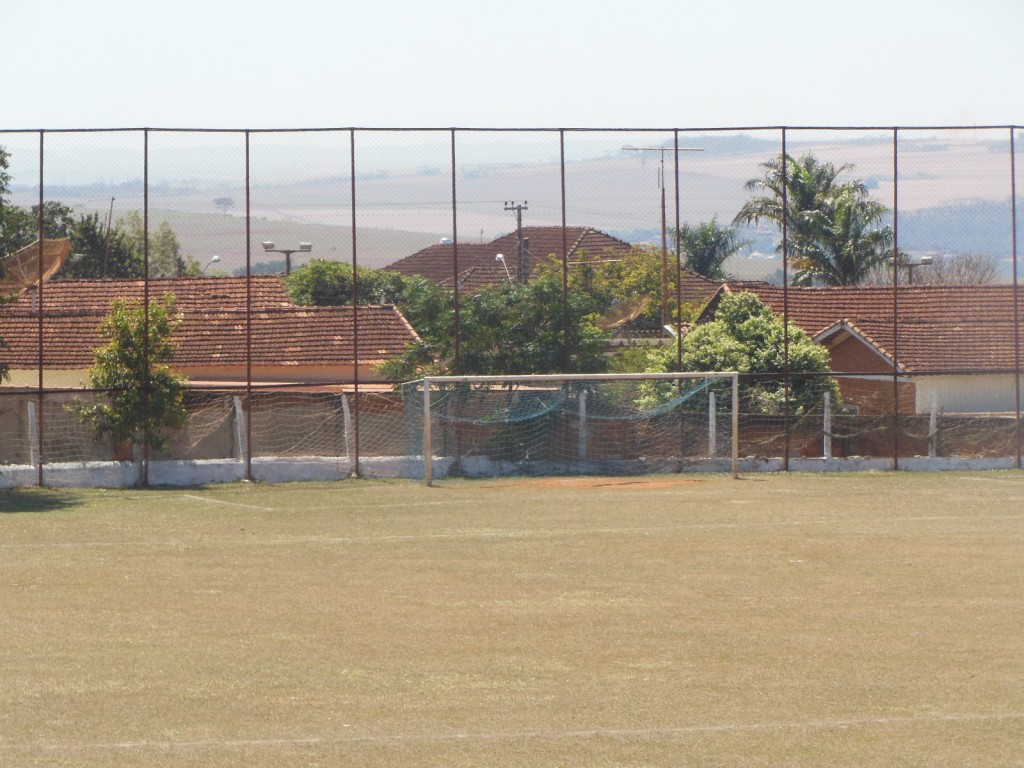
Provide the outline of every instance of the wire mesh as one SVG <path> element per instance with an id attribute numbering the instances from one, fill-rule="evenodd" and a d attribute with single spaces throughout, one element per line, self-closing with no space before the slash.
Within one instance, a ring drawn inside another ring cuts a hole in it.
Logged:
<path id="1" fill-rule="evenodd" d="M 426 456 L 436 457 L 446 475 L 491 476 L 593 474 L 640 474 L 678 471 L 713 460 L 732 456 L 731 381 L 719 379 L 665 379 L 624 378 L 611 380 L 587 379 L 577 380 L 450 382 L 435 380 L 403 384 L 411 475 L 426 477 Z"/>
<path id="2" fill-rule="evenodd" d="M 0 131 L 7 166 L 0 196 L 0 250 L 8 254 L 40 237 L 71 236 L 76 248 L 60 276 L 39 288 L 21 287 L 19 301 L 0 309 L 0 357 L 10 375 L 0 388 L 0 466 L 112 461 L 116 450 L 66 408 L 73 398 L 99 398 L 85 384 L 102 321 L 113 298 L 154 301 L 171 289 L 178 291 L 180 320 L 202 344 L 181 351 L 174 365 L 192 380 L 188 424 L 153 461 L 232 461 L 320 455 L 346 462 L 361 473 L 389 473 L 410 455 L 407 408 L 400 396 L 378 387 L 380 354 L 373 327 L 339 315 L 317 314 L 316 335 L 363 335 L 363 344 L 338 343 L 347 358 L 302 358 L 300 328 L 313 327 L 296 311 L 288 275 L 313 260 L 332 262 L 343 277 L 323 303 L 351 304 L 352 267 L 375 269 L 445 244 L 437 279 L 468 297 L 476 288 L 466 271 L 475 269 L 484 281 L 517 280 L 520 222 L 524 252 L 535 262 L 552 254 L 574 270 L 573 235 L 590 227 L 630 245 L 668 246 L 661 288 L 672 322 L 691 321 L 710 294 L 683 283 L 679 298 L 693 315 L 678 316 L 673 265 L 676 227 L 714 221 L 727 226 L 756 191 L 745 186 L 782 154 L 831 164 L 887 209 L 881 224 L 892 228 L 898 259 L 882 262 L 864 282 L 876 291 L 869 305 L 834 302 L 832 312 L 802 313 L 798 289 L 785 286 L 772 310 L 793 317 L 830 348 L 838 391 L 830 405 L 773 410 L 754 400 L 742 406 L 742 455 L 791 457 L 954 458 L 1020 457 L 1021 354 L 1016 181 L 1018 126 L 983 128 L 789 128 L 642 130 L 386 130 L 208 131 L 204 130 Z M 773 221 L 736 226 L 741 246 L 726 264 L 732 290 L 753 289 L 782 280 L 783 230 Z M 470 446 L 502 442 L 514 462 L 571 449 L 569 416 L 556 427 L 545 414 L 498 437 L 467 426 L 457 438 Z M 617 441 L 647 456 L 649 428 L 635 425 Z M 88 299 L 61 292 L 69 277 L 108 287 Z M 375 282 L 357 297 L 360 304 L 383 304 L 394 298 Z M 804 373 L 788 370 L 791 395 Z M 791 279 L 801 264 L 785 264 Z"/>

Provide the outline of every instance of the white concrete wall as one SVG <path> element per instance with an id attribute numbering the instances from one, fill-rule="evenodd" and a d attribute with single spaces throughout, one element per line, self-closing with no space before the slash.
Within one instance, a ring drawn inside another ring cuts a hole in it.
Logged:
<path id="1" fill-rule="evenodd" d="M 936 395 L 939 407 L 943 413 L 989 413 L 1014 412 L 1016 408 L 1016 396 L 1013 374 L 999 375 L 925 376 L 913 377 L 916 388 L 915 408 L 917 413 L 926 414 L 930 412 L 933 400 Z M 1024 376 L 1022 376 L 1022 391 L 1024 391 Z"/>
<path id="2" fill-rule="evenodd" d="M 48 487 L 130 487 L 138 485 L 141 479 L 140 464 L 125 462 L 91 462 L 87 463 L 45 465 L 44 484 Z M 231 460 L 212 460 L 188 462 L 151 462 L 149 473 L 149 484 L 184 487 L 218 483 L 238 482 L 245 479 L 245 463 Z M 346 460 L 314 458 L 253 459 L 253 479 L 260 482 L 333 481 L 352 477 L 352 469 Z M 900 470 L 933 471 L 1014 469 L 1017 465 L 1013 457 L 993 458 L 956 458 L 900 457 Z M 884 471 L 893 469 L 891 459 L 851 457 L 827 459 L 790 459 L 789 470 L 807 472 Z M 363 476 L 421 479 L 411 468 L 416 457 L 394 456 L 368 459 L 360 462 Z M 38 469 L 29 466 L 0 466 L 0 488 L 37 485 Z M 481 457 L 474 457 L 473 461 L 460 463 L 460 476 L 494 477 L 506 469 Z M 778 472 L 783 470 L 783 459 L 746 457 L 740 461 L 740 473 Z M 684 472 L 729 472 L 731 467 L 729 460 L 694 461 Z M 438 457 L 434 464 L 435 479 L 445 478 L 453 463 L 450 459 Z M 586 467 L 559 466 L 546 468 L 561 474 L 579 472 Z"/>

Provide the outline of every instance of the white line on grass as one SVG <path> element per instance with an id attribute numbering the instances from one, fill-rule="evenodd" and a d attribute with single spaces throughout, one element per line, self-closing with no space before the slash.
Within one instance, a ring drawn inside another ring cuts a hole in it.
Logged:
<path id="1" fill-rule="evenodd" d="M 353 733 L 306 737 L 257 739 L 147 740 L 112 742 L 44 742 L 24 743 L 0 742 L 0 752 L 99 750 L 208 749 L 332 745 L 352 743 L 373 743 L 378 744 L 428 742 L 516 741 L 526 739 L 635 738 L 677 737 L 698 734 L 720 734 L 793 730 L 821 730 L 899 726 L 903 725 L 964 724 L 1024 720 L 1024 713 L 971 714 L 957 713 L 898 717 L 872 717 L 825 720 L 742 723 L 700 724 L 687 726 L 644 728 L 592 728 L 561 730 L 490 731 L 486 732 L 456 731 L 440 733 L 405 733 L 391 734 Z"/>
<path id="2" fill-rule="evenodd" d="M 701 523 L 667 526 L 596 527 L 577 528 L 470 530 L 428 533 L 350 536 L 299 536 L 266 540 L 261 544 L 332 544 L 442 540 L 552 538 L 614 535 L 647 536 L 705 530 L 767 530 L 807 526 L 894 523 L 946 522 L 958 520 L 1021 520 L 1021 515 L 951 515 L 941 516 L 894 517 L 881 520 L 867 519 L 828 518 L 792 521 L 761 521 L 746 523 L 725 522 L 719 523 Z"/>
<path id="3" fill-rule="evenodd" d="M 1021 519 L 1020 515 L 979 515 L 895 517 L 881 519 L 845 518 L 822 518 L 809 520 L 705 523 L 669 526 L 613 527 L 487 530 L 352 536 L 330 536 L 300 535 L 284 538 L 266 539 L 222 540 L 222 545 L 258 546 L 301 545 L 318 544 L 326 545 L 453 540 L 493 540 L 535 538 L 542 539 L 612 535 L 649 536 L 705 530 L 730 530 L 751 531 L 825 525 L 846 526 L 857 524 L 870 524 L 874 526 L 867 532 L 874 533 L 890 526 L 882 524 L 944 522 L 959 520 L 982 521 L 1007 520 L 1015 521 Z M 193 542 L 180 539 L 153 541 L 61 542 L 57 543 L 39 542 L 0 543 L 0 550 L 26 549 L 111 548 L 118 547 L 151 548 L 176 547 Z M 257 507 L 248 508 L 269 511 L 286 511 Z"/>
<path id="4" fill-rule="evenodd" d="M 446 508 L 458 506 L 479 505 L 481 501 L 474 499 L 466 499 L 462 500 L 450 500 L 407 502 L 385 502 L 373 504 L 362 504 L 350 506 L 344 506 L 337 504 L 307 505 L 291 508 L 279 508 L 279 511 L 288 511 L 292 510 L 306 512 L 310 512 L 326 510 L 339 511 L 351 510 L 360 512 L 415 507 L 442 507 Z"/>
<path id="5" fill-rule="evenodd" d="M 225 501 L 188 494 L 182 494 L 181 498 L 199 501 L 209 504 L 219 504 L 221 505 L 268 512 L 279 511 L 275 508 L 271 508 Z"/>

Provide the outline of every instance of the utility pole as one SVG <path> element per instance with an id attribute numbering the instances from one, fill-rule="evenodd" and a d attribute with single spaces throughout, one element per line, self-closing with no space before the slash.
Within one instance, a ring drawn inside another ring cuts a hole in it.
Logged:
<path id="1" fill-rule="evenodd" d="M 663 325 L 667 325 L 669 321 L 668 302 L 668 257 L 666 215 L 665 172 L 665 153 L 677 151 L 682 152 L 702 152 L 702 148 L 676 148 L 668 146 L 645 147 L 623 146 L 624 151 L 648 152 L 660 152 L 660 161 L 658 179 L 661 201 L 661 240 L 662 268 L 661 293 L 661 320 Z"/>
<path id="2" fill-rule="evenodd" d="M 109 210 L 106 224 L 106 228 L 104 248 L 103 277 L 106 278 L 108 274 L 110 242 L 112 223 L 112 215 L 115 199 L 114 197 L 111 197 Z"/>
<path id="3" fill-rule="evenodd" d="M 504 210 L 509 211 L 515 210 L 516 215 L 517 225 L 516 230 L 517 250 L 516 279 L 518 284 L 523 285 L 527 283 L 529 276 L 529 265 L 527 264 L 526 257 L 528 253 L 528 241 L 524 241 L 522 230 L 522 210 L 528 210 L 527 200 L 518 205 L 515 201 L 506 201 Z"/>

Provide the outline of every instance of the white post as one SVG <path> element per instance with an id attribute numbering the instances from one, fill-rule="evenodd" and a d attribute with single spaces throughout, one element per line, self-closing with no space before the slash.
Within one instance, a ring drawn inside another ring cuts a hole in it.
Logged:
<path id="1" fill-rule="evenodd" d="M 938 412 L 939 408 L 937 391 L 932 393 L 929 423 L 929 457 L 934 459 L 937 455 L 938 449 Z"/>
<path id="2" fill-rule="evenodd" d="M 731 374 L 732 386 L 732 472 L 734 480 L 739 478 L 739 444 L 740 440 L 739 427 L 739 410 L 740 406 L 739 389 L 739 375 L 736 371 Z"/>
<path id="3" fill-rule="evenodd" d="M 716 457 L 717 451 L 717 420 L 716 397 L 714 390 L 709 391 L 708 404 L 708 456 L 712 459 Z"/>
<path id="4" fill-rule="evenodd" d="M 346 457 L 351 461 L 354 451 L 353 443 L 354 437 L 350 407 L 347 397 L 344 393 L 341 393 L 341 399 L 343 419 L 343 428 L 346 452 Z"/>
<path id="5" fill-rule="evenodd" d="M 587 394 L 586 390 L 581 389 L 579 393 L 578 408 L 578 417 L 579 421 L 578 436 L 578 458 L 581 462 L 586 460 L 587 455 L 588 441 L 586 416 L 587 412 L 586 407 Z"/>
<path id="6" fill-rule="evenodd" d="M 28 437 L 30 456 L 30 465 L 34 467 L 39 467 L 41 437 L 39 433 L 39 420 L 35 401 L 29 400 L 27 404 L 28 420 Z"/>
<path id="7" fill-rule="evenodd" d="M 832 417 L 830 393 L 826 391 L 824 394 L 823 411 L 823 454 L 825 459 L 833 459 L 832 434 Z"/>
<path id="8" fill-rule="evenodd" d="M 424 394 L 423 404 L 424 418 L 423 430 L 424 440 L 425 480 L 427 486 L 431 486 L 433 477 L 432 464 L 432 448 L 431 444 L 432 440 L 431 419 L 430 386 L 430 378 L 423 378 Z"/>
<path id="9" fill-rule="evenodd" d="M 234 396 L 233 400 L 236 418 L 236 442 L 239 459 L 243 461 L 248 454 L 247 433 L 246 422 L 247 416 L 240 396 Z"/>

